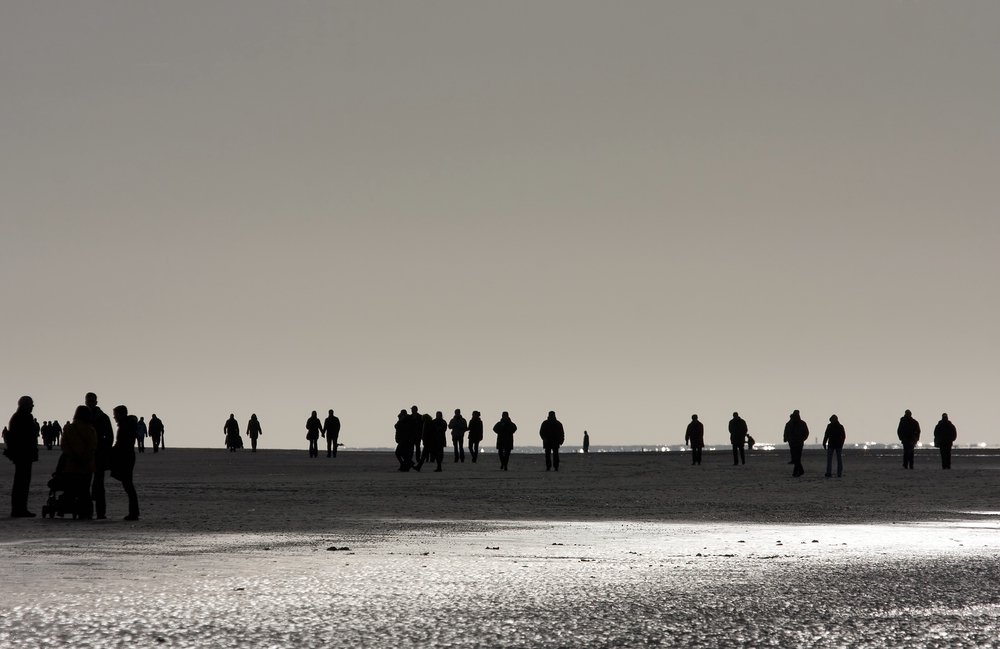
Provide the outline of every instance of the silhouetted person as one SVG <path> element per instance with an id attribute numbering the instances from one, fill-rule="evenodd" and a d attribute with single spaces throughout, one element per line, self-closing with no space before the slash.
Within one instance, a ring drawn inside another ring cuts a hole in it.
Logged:
<path id="1" fill-rule="evenodd" d="M 473 411 L 471 418 L 468 423 L 468 441 L 470 454 L 472 463 L 476 463 L 478 457 L 480 444 L 484 437 L 483 422 L 479 411 Z"/>
<path id="2" fill-rule="evenodd" d="M 239 425 L 232 412 L 224 425 L 225 445 L 230 452 L 235 452 L 240 446 L 240 430 Z"/>
<path id="3" fill-rule="evenodd" d="M 423 426 L 423 416 L 419 413 L 418 406 L 411 406 L 410 423 L 409 427 L 411 443 L 413 447 L 413 457 L 414 461 L 419 461 L 421 457 L 421 445 Z"/>
<path id="4" fill-rule="evenodd" d="M 74 504 L 74 509 L 81 518 L 92 518 L 92 510 L 90 499 L 90 486 L 95 467 L 95 459 L 98 443 L 96 430 L 91 426 L 91 411 L 86 405 L 77 406 L 72 423 L 68 422 L 63 430 L 61 443 L 62 457 L 60 463 L 66 476 Z"/>
<path id="5" fill-rule="evenodd" d="M 454 449 L 454 462 L 465 462 L 464 441 L 465 432 L 468 428 L 468 424 L 462 415 L 460 409 L 456 409 L 453 418 L 448 422 L 448 427 L 451 431 L 452 442 Z"/>
<path id="6" fill-rule="evenodd" d="M 913 469 L 914 455 L 914 449 L 919 440 L 921 431 L 919 424 L 913 417 L 910 410 L 906 410 L 903 417 L 900 420 L 897 430 L 897 435 L 903 447 L 903 465 L 904 469 Z"/>
<path id="7" fill-rule="evenodd" d="M 953 423 L 949 420 L 947 413 L 943 413 L 941 419 L 936 426 L 934 432 L 934 445 L 939 448 L 942 462 L 942 469 L 951 470 L 951 453 L 952 447 L 957 437 L 957 430 Z"/>
<path id="8" fill-rule="evenodd" d="M 412 454 L 413 450 L 413 445 L 411 441 L 409 431 L 410 425 L 409 420 L 409 416 L 406 409 L 401 409 L 394 426 L 396 447 L 395 451 L 395 455 L 399 464 L 399 471 L 409 471 L 413 464 Z"/>
<path id="9" fill-rule="evenodd" d="M 137 424 L 136 431 L 137 450 L 140 454 L 144 452 L 144 441 L 147 434 L 147 427 L 143 417 L 139 417 Z"/>
<path id="10" fill-rule="evenodd" d="M 252 453 L 255 453 L 257 449 L 258 439 L 262 434 L 262 429 L 258 419 L 254 412 L 247 424 L 247 434 L 251 441 Z"/>
<path id="11" fill-rule="evenodd" d="M 151 417 L 148 427 L 148 432 L 153 444 L 153 452 L 157 453 L 159 449 L 164 430 L 162 422 L 154 413 Z"/>
<path id="12" fill-rule="evenodd" d="M 704 425 L 699 421 L 697 413 L 691 416 L 691 422 L 688 424 L 685 435 L 685 443 L 691 447 L 692 451 L 692 465 L 700 465 L 702 458 L 702 450 L 704 446 Z"/>
<path id="13" fill-rule="evenodd" d="M 32 415 L 34 404 L 31 396 L 24 396 L 19 399 L 17 409 L 9 421 L 5 437 L 5 446 L 4 454 L 14 465 L 15 469 L 11 499 L 11 517 L 35 517 L 34 513 L 28 511 L 27 504 L 31 480 L 32 464 L 38 460 L 38 435 Z"/>
<path id="14" fill-rule="evenodd" d="M 120 405 L 113 409 L 114 418 L 118 428 L 115 442 L 112 450 L 111 477 L 120 481 L 128 498 L 128 514 L 123 519 L 130 521 L 139 520 L 139 509 L 136 491 L 133 482 L 133 471 L 135 463 L 135 453 L 134 448 L 136 437 L 135 429 L 137 422 L 136 417 L 128 415 L 127 407 Z"/>
<path id="15" fill-rule="evenodd" d="M 306 430 L 307 428 L 306 438 L 309 442 L 309 457 L 318 457 L 318 441 L 322 428 L 322 424 L 317 415 L 317 411 L 312 411 L 310 418 L 306 421 Z"/>
<path id="16" fill-rule="evenodd" d="M 44 421 L 41 426 L 41 435 L 43 443 L 47 450 L 53 450 L 54 444 L 53 432 L 51 426 L 51 422 L 47 421 Z"/>
<path id="17" fill-rule="evenodd" d="M 443 450 L 446 445 L 447 424 L 443 418 L 442 414 L 439 410 L 433 420 L 428 413 L 423 415 L 422 433 L 423 441 L 423 453 L 419 461 L 414 468 L 419 471 L 424 463 L 429 459 L 437 464 L 435 472 L 442 472 Z"/>
<path id="18" fill-rule="evenodd" d="M 846 440 L 846 431 L 836 415 L 831 415 L 829 424 L 826 429 L 823 441 L 823 446 L 827 451 L 827 464 L 825 476 L 828 478 L 832 476 L 832 463 L 834 454 L 836 454 L 837 462 L 837 477 L 842 477 L 843 470 L 842 459 L 842 450 Z"/>
<path id="19" fill-rule="evenodd" d="M 507 471 L 510 456 L 513 446 L 514 435 L 518 427 L 511 420 L 507 411 L 503 411 L 500 421 L 494 425 L 493 430 L 497 436 L 496 446 L 498 451 L 501 465 L 501 470 Z"/>
<path id="20" fill-rule="evenodd" d="M 543 443 L 543 447 L 545 454 L 546 472 L 554 467 L 557 472 L 559 469 L 559 449 L 565 440 L 565 435 L 563 425 L 556 418 L 554 411 L 550 411 L 546 420 L 541 423 L 539 434 Z"/>
<path id="21" fill-rule="evenodd" d="M 56 445 L 60 444 L 60 440 L 62 432 L 62 428 L 58 420 L 54 420 L 56 421 L 51 422 L 51 426 L 53 437 L 54 442 Z"/>
<path id="22" fill-rule="evenodd" d="M 325 419 L 322 432 L 326 439 L 327 443 L 327 457 L 337 458 L 337 450 L 339 443 L 339 436 L 341 428 L 341 423 L 338 417 L 334 416 L 334 412 L 331 408 L 328 412 L 328 417 Z"/>
<path id="23" fill-rule="evenodd" d="M 91 411 L 91 424 L 97 433 L 98 441 L 98 447 L 95 456 L 95 469 L 91 489 L 91 496 L 95 503 L 96 517 L 100 519 L 106 519 L 106 496 L 104 483 L 105 473 L 110 467 L 112 452 L 115 436 L 111 421 L 107 414 L 100 409 L 96 394 L 91 392 L 85 395 L 85 403 Z"/>
<path id="24" fill-rule="evenodd" d="M 745 445 L 748 432 L 748 427 L 746 423 L 738 414 L 738 412 L 734 412 L 728 426 L 733 453 L 734 466 L 738 464 L 745 464 Z"/>
<path id="25" fill-rule="evenodd" d="M 583 436 L 583 444 L 582 446 L 584 454 L 589 454 L 590 440 L 588 432 L 585 429 Z"/>
<path id="26" fill-rule="evenodd" d="M 791 415 L 789 420 L 786 424 L 784 430 L 783 441 L 789 444 L 791 457 L 791 461 L 794 465 L 792 477 L 799 477 L 804 474 L 804 469 L 801 462 L 804 444 L 808 440 L 809 432 L 807 424 L 801 418 L 799 411 L 795 410 Z"/>
<path id="27" fill-rule="evenodd" d="M 751 436 L 748 432 L 747 437 L 747 450 L 748 452 L 752 451 L 754 447 L 756 442 L 752 435 Z"/>

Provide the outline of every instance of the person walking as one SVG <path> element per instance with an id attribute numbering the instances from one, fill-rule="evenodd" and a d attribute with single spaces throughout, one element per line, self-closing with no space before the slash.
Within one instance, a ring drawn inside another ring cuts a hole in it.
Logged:
<path id="1" fill-rule="evenodd" d="M 801 418 L 799 410 L 794 410 L 785 426 L 783 439 L 789 446 L 793 468 L 793 477 L 799 477 L 804 474 L 804 469 L 801 462 L 804 444 L 808 439 L 809 435 L 808 425 Z"/>
<path id="2" fill-rule="evenodd" d="M 437 464 L 435 472 L 442 472 L 443 450 L 446 445 L 446 438 L 447 424 L 439 410 L 433 420 L 429 414 L 422 415 L 422 433 L 423 449 L 422 454 L 418 462 L 414 467 L 418 472 L 428 459 Z"/>
<path id="3" fill-rule="evenodd" d="M 412 457 L 413 447 L 409 435 L 409 416 L 405 408 L 400 410 L 394 428 L 396 446 L 395 453 L 396 458 L 399 463 L 398 471 L 402 472 L 409 471 L 413 464 Z"/>
<path id="4" fill-rule="evenodd" d="M 484 436 L 484 427 L 480 411 L 474 410 L 468 423 L 468 442 L 471 462 L 476 464 L 479 453 L 480 444 Z"/>
<path id="5" fill-rule="evenodd" d="M 306 427 L 307 431 L 306 438 L 309 442 L 309 457 L 318 457 L 318 441 L 322 428 L 322 424 L 318 418 L 317 411 L 312 411 L 311 415 L 306 423 Z"/>
<path id="6" fill-rule="evenodd" d="M 500 469 L 507 472 L 510 455 L 513 448 L 513 441 L 517 426 L 511 420 L 507 411 L 503 411 L 501 418 L 494 426 L 493 430 L 497 437 L 496 445 L 500 459 L 501 466 Z"/>
<path id="7" fill-rule="evenodd" d="M 691 447 L 692 451 L 692 465 L 701 465 L 702 455 L 702 450 L 704 446 L 704 427 L 697 414 L 692 414 L 691 421 L 686 428 L 685 439 L 685 443 Z"/>
<path id="8" fill-rule="evenodd" d="M 4 454 L 15 466 L 11 498 L 11 518 L 35 517 L 36 515 L 28 510 L 28 501 L 33 463 L 38 461 L 38 435 L 32 415 L 34 403 L 30 396 L 24 396 L 19 399 L 17 408 L 9 421 L 4 438 L 5 446 Z"/>
<path id="9" fill-rule="evenodd" d="M 903 447 L 903 469 L 913 469 L 914 455 L 914 449 L 919 440 L 921 431 L 919 424 L 913 417 L 910 410 L 906 410 L 903 417 L 901 417 L 897 430 L 897 435 Z"/>
<path id="10" fill-rule="evenodd" d="M 143 417 L 139 417 L 136 428 L 137 451 L 140 453 L 144 453 L 144 440 L 147 434 L 147 427 Z"/>
<path id="11" fill-rule="evenodd" d="M 590 440 L 588 432 L 585 429 L 583 436 L 583 441 L 582 448 L 584 454 L 589 454 Z"/>
<path id="12" fill-rule="evenodd" d="M 257 449 L 258 437 L 262 435 L 262 429 L 255 413 L 250 416 L 251 417 L 247 424 L 247 434 L 251 441 L 252 453 L 255 453 Z"/>
<path id="13" fill-rule="evenodd" d="M 106 495 L 104 483 L 105 471 L 110 469 L 111 458 L 115 435 L 110 418 L 98 405 L 97 395 L 91 391 L 85 395 L 85 403 L 91 411 L 91 424 L 97 433 L 98 445 L 95 455 L 95 468 L 91 488 L 91 497 L 95 503 L 96 519 L 106 519 Z"/>
<path id="14" fill-rule="evenodd" d="M 72 422 L 68 422 L 62 431 L 61 452 L 62 471 L 67 475 L 71 495 L 74 505 L 73 509 L 79 518 L 88 519 L 93 518 L 93 508 L 90 495 L 90 486 L 95 467 L 95 456 L 98 444 L 97 432 L 91 425 L 91 410 L 84 405 L 77 407 Z"/>
<path id="15" fill-rule="evenodd" d="M 559 449 L 565 440 L 565 435 L 563 425 L 557 419 L 554 411 L 550 411 L 546 420 L 543 421 L 540 427 L 539 434 L 542 440 L 545 456 L 546 472 L 554 467 L 555 471 L 559 471 Z"/>
<path id="16" fill-rule="evenodd" d="M 740 464 L 745 465 L 745 447 L 748 431 L 748 427 L 745 421 L 739 416 L 738 412 L 734 412 L 728 426 L 733 453 L 733 466 Z"/>
<path id="17" fill-rule="evenodd" d="M 110 474 L 112 478 L 121 481 L 124 490 L 128 498 L 128 513 L 123 519 L 129 521 L 135 521 L 139 519 L 139 509 L 136 491 L 133 482 L 133 471 L 135 463 L 135 453 L 134 448 L 136 437 L 135 429 L 138 420 L 133 416 L 129 416 L 126 406 L 120 405 L 113 408 L 113 415 L 118 427 L 116 438 L 112 451 L 111 470 Z"/>
<path id="18" fill-rule="evenodd" d="M 957 437 L 957 429 L 950 420 L 947 413 L 943 413 L 940 420 L 936 426 L 934 432 L 934 444 L 939 450 L 942 462 L 942 468 L 946 470 L 951 470 L 951 453 L 952 447 Z"/>
<path id="19" fill-rule="evenodd" d="M 411 442 L 413 449 L 413 461 L 419 462 L 421 458 L 421 444 L 423 433 L 424 418 L 419 412 L 418 407 L 415 405 L 411 407 L 411 413 L 409 417 L 409 433 Z"/>
<path id="20" fill-rule="evenodd" d="M 448 427 L 451 431 L 452 442 L 454 449 L 454 462 L 465 462 L 464 441 L 465 432 L 469 427 L 459 408 L 454 411 L 454 417 L 449 421 Z"/>
<path id="21" fill-rule="evenodd" d="M 334 411 L 330 409 L 327 417 L 324 422 L 322 433 L 325 437 L 327 442 L 327 457 L 337 458 L 337 450 L 339 443 L 339 436 L 341 428 L 341 423 L 338 417 L 334 416 Z"/>
<path id="22" fill-rule="evenodd" d="M 164 430 L 162 422 L 155 413 L 151 417 L 148 427 L 148 433 L 151 439 L 153 446 L 153 452 L 158 453 Z"/>
<path id="23" fill-rule="evenodd" d="M 827 463 L 825 477 L 829 478 L 832 477 L 832 462 L 835 453 L 837 460 L 837 478 L 842 477 L 843 470 L 842 457 L 842 451 L 846 438 L 846 433 L 844 427 L 839 421 L 838 416 L 835 414 L 830 417 L 830 422 L 826 429 L 823 441 L 823 446 L 827 451 Z"/>
<path id="24" fill-rule="evenodd" d="M 240 429 L 237 420 L 232 412 L 224 426 L 225 443 L 227 448 L 230 452 L 235 452 L 241 446 Z"/>

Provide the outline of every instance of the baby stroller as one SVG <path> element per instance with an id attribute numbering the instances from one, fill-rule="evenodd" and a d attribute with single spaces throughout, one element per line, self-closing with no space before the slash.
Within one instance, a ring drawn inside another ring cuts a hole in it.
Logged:
<path id="1" fill-rule="evenodd" d="M 50 490 L 47 502 L 42 508 L 42 517 L 47 517 L 53 518 L 57 515 L 63 517 L 67 514 L 71 514 L 73 518 L 89 519 L 93 517 L 93 508 L 86 484 L 86 474 L 73 474 L 65 472 L 65 456 L 62 456 L 48 484 Z"/>

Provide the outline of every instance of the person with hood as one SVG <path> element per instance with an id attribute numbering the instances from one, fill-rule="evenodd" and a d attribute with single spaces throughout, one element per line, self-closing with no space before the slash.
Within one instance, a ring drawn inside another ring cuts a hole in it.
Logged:
<path id="1" fill-rule="evenodd" d="M 409 471 L 413 464 L 412 456 L 413 446 L 410 439 L 409 432 L 409 416 L 405 408 L 400 410 L 394 427 L 396 447 L 395 452 L 396 458 L 400 465 L 398 471 L 404 472 Z"/>
<path id="2" fill-rule="evenodd" d="M 514 435 L 518 427 L 511 420 L 507 411 L 503 411 L 500 421 L 494 425 L 493 430 L 497 437 L 496 446 L 500 458 L 501 470 L 507 471 L 509 460 L 513 447 Z"/>
<path id="3" fill-rule="evenodd" d="M 248 422 L 246 430 L 247 434 L 251 441 L 252 453 L 255 453 L 257 449 L 258 437 L 262 435 L 262 429 L 258 419 L 254 412 Z"/>
<path id="4" fill-rule="evenodd" d="M 464 441 L 465 432 L 469 427 L 459 408 L 454 411 L 454 417 L 449 421 L 448 427 L 451 431 L 452 442 L 454 447 L 454 462 L 465 462 Z"/>
<path id="5" fill-rule="evenodd" d="M 232 412 L 224 426 L 225 442 L 227 448 L 230 452 L 234 452 L 241 446 L 240 431 L 239 425 Z"/>
<path id="6" fill-rule="evenodd" d="M 846 438 L 846 433 L 844 427 L 839 421 L 838 416 L 834 414 L 830 418 L 830 422 L 826 429 L 823 441 L 823 446 L 827 451 L 827 464 L 825 477 L 829 478 L 832 477 L 832 463 L 834 454 L 836 454 L 837 460 L 837 478 L 842 477 L 843 470 L 842 459 L 842 451 Z"/>
<path id="7" fill-rule="evenodd" d="M 557 419 L 554 411 L 550 411 L 546 420 L 541 423 L 539 434 L 543 443 L 543 447 L 545 454 L 546 472 L 554 467 L 555 471 L 559 471 L 559 448 L 565 441 L 565 435 L 563 425 Z"/>
<path id="8" fill-rule="evenodd" d="M 341 423 L 338 417 L 334 416 L 334 412 L 331 408 L 328 412 L 328 416 L 324 421 L 322 433 L 325 437 L 327 442 L 327 457 L 337 458 L 337 450 L 339 443 L 339 436 L 341 428 Z"/>
<path id="9" fill-rule="evenodd" d="M 913 469 L 914 455 L 914 449 L 919 440 L 921 431 L 919 424 L 913 417 L 910 410 L 906 410 L 903 417 L 901 417 L 897 430 L 897 435 L 903 447 L 903 469 Z"/>
<path id="10" fill-rule="evenodd" d="M 704 427 L 697 414 L 692 414 L 691 421 L 686 428 L 685 439 L 685 443 L 691 447 L 692 451 L 692 465 L 701 465 L 702 455 L 702 450 L 704 446 Z"/>
<path id="11" fill-rule="evenodd" d="M 483 423 L 480 412 L 476 410 L 472 414 L 471 418 L 468 423 L 468 443 L 472 463 L 476 463 L 478 457 L 480 444 L 484 437 L 483 430 Z"/>
<path id="12" fill-rule="evenodd" d="M 148 427 L 148 432 L 153 444 L 153 452 L 157 453 L 161 444 L 161 439 L 163 435 L 164 429 L 162 422 L 155 413 L 151 417 Z"/>
<path id="13" fill-rule="evenodd" d="M 804 445 L 809 436 L 809 432 L 807 424 L 801 418 L 799 410 L 794 410 L 785 426 L 784 430 L 783 441 L 788 443 L 793 465 L 793 477 L 799 477 L 804 474 L 804 469 L 801 462 Z"/>
<path id="14" fill-rule="evenodd" d="M 740 464 L 745 465 L 745 447 L 748 431 L 748 427 L 746 423 L 738 414 L 738 412 L 734 412 L 733 416 L 728 425 L 733 452 L 734 466 Z"/>
<path id="15" fill-rule="evenodd" d="M 951 452 L 953 444 L 957 438 L 957 429 L 950 420 L 947 413 L 943 413 L 941 419 L 936 426 L 934 432 L 934 445 L 939 448 L 942 462 L 942 468 L 946 470 L 951 470 Z"/>
<path id="16" fill-rule="evenodd" d="M 144 440 L 147 434 L 147 427 L 143 417 L 139 417 L 136 429 L 137 450 L 140 454 L 144 452 Z"/>
<path id="17" fill-rule="evenodd" d="M 82 519 L 92 518 L 92 507 L 90 501 L 90 486 L 95 467 L 95 456 L 98 444 L 97 432 L 91 425 L 91 410 L 84 405 L 77 407 L 72 421 L 63 428 L 61 446 L 62 454 L 60 459 L 61 469 L 67 476 L 74 504 L 74 509 Z"/>
<path id="18" fill-rule="evenodd" d="M 95 468 L 91 488 L 91 497 L 95 503 L 96 519 L 106 519 L 106 495 L 104 483 L 105 473 L 110 467 L 115 436 L 110 417 L 99 407 L 96 393 L 90 392 L 85 395 L 85 403 L 91 411 L 91 424 L 97 433 L 98 445 L 95 455 Z"/>
<path id="19" fill-rule="evenodd" d="M 15 466 L 11 498 L 11 517 L 35 517 L 35 514 L 29 511 L 27 505 L 31 480 L 32 464 L 38 461 L 38 434 L 32 414 L 34 404 L 31 396 L 24 396 L 19 399 L 17 409 L 10 419 L 6 430 L 4 454 Z"/>
<path id="20" fill-rule="evenodd" d="M 322 428 L 322 424 L 317 415 L 317 411 L 312 411 L 311 415 L 306 423 L 306 427 L 307 431 L 306 438 L 309 442 L 309 457 L 318 457 L 318 441 Z"/>
<path id="21" fill-rule="evenodd" d="M 137 420 L 134 416 L 129 415 L 126 406 L 120 405 L 113 408 L 113 415 L 118 427 L 115 443 L 112 450 L 111 477 L 121 482 L 128 499 L 128 514 L 123 519 L 129 521 L 135 521 L 139 519 L 139 510 L 137 496 L 133 481 L 133 471 L 135 463 L 135 431 Z"/>

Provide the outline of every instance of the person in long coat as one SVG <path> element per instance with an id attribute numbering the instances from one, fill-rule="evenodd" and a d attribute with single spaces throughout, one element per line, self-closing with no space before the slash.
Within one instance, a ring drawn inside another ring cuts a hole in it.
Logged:
<path id="1" fill-rule="evenodd" d="M 793 477 L 799 477 L 804 474 L 804 469 L 801 462 L 804 445 L 809 436 L 809 432 L 807 424 L 801 418 L 799 410 L 794 410 L 785 426 L 783 439 L 789 446 L 793 467 Z"/>
<path id="2" fill-rule="evenodd" d="M 542 440 L 545 454 L 546 471 L 549 471 L 554 466 L 555 471 L 559 471 L 559 448 L 565 441 L 565 434 L 563 425 L 556 418 L 555 411 L 550 411 L 546 420 L 543 421 L 540 427 L 539 434 Z"/>
<path id="3" fill-rule="evenodd" d="M 11 517 L 35 517 L 34 513 L 30 512 L 27 507 L 33 463 L 38 461 L 38 430 L 32 415 L 34 404 L 31 396 L 24 396 L 19 399 L 17 409 L 9 421 L 4 439 L 5 445 L 4 455 L 14 464 L 15 468 L 11 499 Z"/>
<path id="4" fill-rule="evenodd" d="M 842 457 L 842 451 L 846 438 L 846 432 L 837 415 L 833 414 L 830 418 L 829 423 L 826 429 L 823 441 L 823 446 L 827 451 L 827 465 L 825 477 L 832 477 L 832 462 L 834 454 L 837 456 L 837 477 L 842 477 L 843 470 Z"/>
<path id="5" fill-rule="evenodd" d="M 942 462 L 942 469 L 951 470 L 951 453 L 952 447 L 957 437 L 957 429 L 948 417 L 947 413 L 943 413 L 941 419 L 936 426 L 934 432 L 934 445 L 939 448 Z"/>
<path id="6" fill-rule="evenodd" d="M 484 425 L 479 411 L 474 410 L 468 423 L 468 442 L 471 459 L 473 463 L 477 462 L 480 444 L 484 436 Z"/>
<path id="7" fill-rule="evenodd" d="M 692 414 L 691 421 L 686 428 L 685 439 L 685 443 L 691 447 L 692 451 L 692 465 L 700 465 L 702 458 L 702 450 L 704 446 L 704 426 L 699 420 L 697 414 Z"/>
<path id="8" fill-rule="evenodd" d="M 412 454 L 413 452 L 413 445 L 409 433 L 409 415 L 406 409 L 402 409 L 397 417 L 397 421 L 394 428 L 396 446 L 395 453 L 396 458 L 400 465 L 398 471 L 404 472 L 409 471 L 413 464 Z"/>
<path id="9" fill-rule="evenodd" d="M 234 415 L 232 412 L 229 418 L 224 425 L 225 442 L 227 449 L 231 452 L 235 452 L 241 445 L 239 425 Z"/>
<path id="10" fill-rule="evenodd" d="M 123 404 L 113 408 L 113 414 L 117 427 L 116 441 L 112 450 L 111 478 L 121 481 L 123 488 L 127 495 L 129 511 L 124 519 L 128 521 L 134 521 L 139 519 L 139 509 L 136 491 L 133 482 L 133 471 L 135 463 L 135 431 L 137 420 L 134 416 L 130 416 L 127 409 Z"/>
<path id="11" fill-rule="evenodd" d="M 306 427 L 307 431 L 306 438 L 309 442 L 309 457 L 318 457 L 318 441 L 322 428 L 322 424 L 317 415 L 317 411 L 313 411 L 306 423 Z"/>
<path id="12" fill-rule="evenodd" d="M 80 518 L 92 518 L 92 508 L 90 504 L 90 485 L 96 465 L 95 458 L 98 442 L 96 430 L 91 425 L 91 411 L 84 404 L 76 408 L 72 421 L 63 428 L 61 445 L 62 455 L 61 459 L 62 471 L 67 474 L 68 480 L 76 505 L 75 509 Z"/>
<path id="13" fill-rule="evenodd" d="M 503 411 L 500 421 L 494 425 L 493 430 L 497 435 L 497 440 L 496 445 L 500 458 L 501 466 L 501 470 L 507 471 L 510 455 L 513 448 L 514 435 L 518 427 L 511 420 L 507 411 Z"/>
<path id="14" fill-rule="evenodd" d="M 900 420 L 897 430 L 897 435 L 903 447 L 903 465 L 904 469 L 913 469 L 914 455 L 914 449 L 920 438 L 921 431 L 919 423 L 913 418 L 910 410 L 906 410 L 903 417 Z"/>

